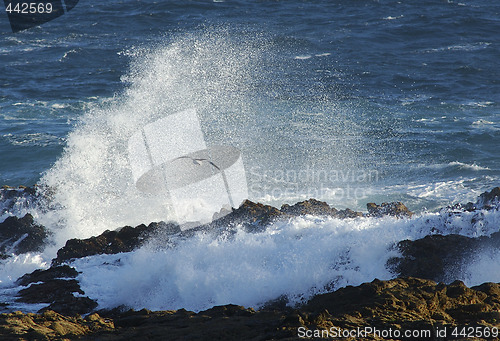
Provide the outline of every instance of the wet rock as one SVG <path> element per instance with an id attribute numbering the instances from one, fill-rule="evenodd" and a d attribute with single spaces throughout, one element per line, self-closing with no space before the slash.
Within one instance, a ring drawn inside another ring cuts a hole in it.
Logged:
<path id="1" fill-rule="evenodd" d="M 247 222 L 255 224 L 265 225 L 272 221 L 276 218 L 282 215 L 282 212 L 276 208 L 268 205 L 264 205 L 260 203 L 254 203 L 248 200 L 245 200 L 240 207 L 232 212 L 227 218 L 232 219 L 239 222 Z"/>
<path id="2" fill-rule="evenodd" d="M 53 310 L 59 313 L 68 315 L 81 314 L 85 314 L 90 312 L 97 307 L 97 303 L 89 298 L 80 296 L 86 294 L 81 289 L 77 280 L 73 279 L 68 280 L 62 279 L 49 279 L 41 283 L 32 284 L 28 287 L 20 290 L 18 294 L 17 302 L 30 303 L 47 303 L 51 305 L 39 311 Z"/>
<path id="3" fill-rule="evenodd" d="M 239 208 L 235 209 L 230 213 L 208 224 L 196 228 L 188 232 L 189 233 L 199 230 L 216 230 L 222 227 L 233 227 L 239 225 L 243 226 L 248 232 L 255 232 L 262 231 L 267 225 L 283 216 L 283 213 L 278 209 L 272 206 L 266 205 L 259 203 L 255 203 L 249 200 L 245 200 L 240 206 Z"/>
<path id="4" fill-rule="evenodd" d="M 179 226 L 175 224 L 157 223 L 152 223 L 147 226 L 143 224 L 136 227 L 126 226 L 120 229 L 113 231 L 107 230 L 97 237 L 93 237 L 86 239 L 71 239 L 67 241 L 64 247 L 57 251 L 57 256 L 52 262 L 53 265 L 57 265 L 75 258 L 79 258 L 99 254 L 113 254 L 132 251 L 143 244 L 146 239 L 160 229 L 175 231 L 180 232 Z"/>
<path id="5" fill-rule="evenodd" d="M 46 270 L 36 270 L 29 274 L 24 275 L 17 280 L 16 284 L 29 287 L 20 290 L 16 301 L 26 303 L 49 303 L 49 306 L 40 310 L 40 312 L 51 310 L 67 315 L 82 314 L 88 313 L 97 307 L 97 303 L 89 298 L 80 296 L 85 294 L 76 279 L 78 272 L 73 268 L 66 265 L 52 267 Z"/>
<path id="6" fill-rule="evenodd" d="M 364 213 L 360 212 L 354 211 L 348 208 L 347 208 L 343 210 L 339 210 L 336 215 L 336 217 L 342 219 L 351 218 L 362 217 Z"/>
<path id="7" fill-rule="evenodd" d="M 462 260 L 462 257 L 466 257 L 472 253 L 473 242 L 471 238 L 458 235 L 449 235 L 445 236 L 439 235 L 432 235 L 413 241 L 407 240 L 399 242 L 397 246 L 401 253 L 402 257 L 393 258 L 389 260 L 389 265 L 399 276 L 406 277 L 410 276 L 439 281 L 445 280 L 446 272 L 460 272 L 456 267 L 461 263 L 456 260 Z"/>
<path id="8" fill-rule="evenodd" d="M 82 297 L 80 296 L 76 297 L 73 295 L 64 295 L 50 304 L 48 307 L 40 309 L 39 313 L 51 310 L 68 316 L 73 316 L 76 314 L 86 314 L 91 312 L 98 307 L 98 303 L 88 297 Z"/>
<path id="9" fill-rule="evenodd" d="M 9 186 L 3 186 L 0 190 L 0 215 L 7 213 L 11 211 L 15 208 L 17 209 L 22 208 L 27 208 L 39 201 L 40 195 L 36 186 L 32 187 L 19 186 L 18 188 L 14 188 Z"/>
<path id="10" fill-rule="evenodd" d="M 297 203 L 291 206 L 286 204 L 282 206 L 280 211 L 286 216 L 298 216 L 307 215 L 324 216 L 328 216 L 342 219 L 351 218 L 361 217 L 363 216 L 362 212 L 354 211 L 348 208 L 342 210 L 338 210 L 333 207 L 329 206 L 326 202 L 319 201 L 315 199 L 310 199 L 305 201 Z"/>
<path id="11" fill-rule="evenodd" d="M 347 209 L 339 211 L 324 202 L 314 199 L 310 199 L 305 201 L 299 202 L 293 205 L 283 204 L 279 210 L 272 206 L 254 202 L 247 200 L 237 209 L 221 218 L 209 224 L 201 226 L 199 229 L 204 229 L 206 230 L 215 229 L 221 226 L 232 226 L 241 225 L 248 231 L 257 232 L 263 230 L 271 223 L 281 219 L 288 219 L 293 217 L 306 215 L 325 216 L 340 218 L 353 218 L 363 216 L 362 212 L 357 212 Z"/>
<path id="12" fill-rule="evenodd" d="M 19 290 L 17 301 L 25 303 L 52 303 L 58 300 L 64 299 L 67 295 L 71 295 L 73 293 L 77 293 L 83 295 L 84 293 L 75 279 L 68 280 L 58 279 L 54 279 L 38 284 L 33 284 L 27 288 Z"/>
<path id="13" fill-rule="evenodd" d="M 20 218 L 14 216 L 6 218 L 0 225 L 0 254 L 4 254 L 6 255 L 11 253 L 18 254 L 29 252 L 41 251 L 50 233 L 43 226 L 35 224 L 31 214 L 26 214 L 24 217 Z"/>
<path id="14" fill-rule="evenodd" d="M 485 192 L 480 195 L 476 203 L 477 208 L 491 209 L 498 206 L 500 203 L 500 187 L 495 187 L 489 192 Z"/>
<path id="15" fill-rule="evenodd" d="M 67 265 L 58 266 L 52 267 L 46 270 L 36 270 L 29 274 L 26 274 L 16 280 L 16 285 L 27 286 L 31 283 L 44 282 L 50 280 L 57 279 L 74 278 L 78 276 L 78 272 L 73 268 Z"/>
<path id="16" fill-rule="evenodd" d="M 307 303 L 301 310 L 308 311 L 313 315 L 328 311 L 330 316 L 325 318 L 330 319 L 333 325 L 349 328 L 356 326 L 373 326 L 386 327 L 390 325 L 414 329 L 422 321 L 426 321 L 430 326 L 440 322 L 455 325 L 478 323 L 483 325 L 498 326 L 500 321 L 496 320 L 491 313 L 497 311 L 500 307 L 499 294 L 500 284 L 491 283 L 478 287 L 468 288 L 462 282 L 457 281 L 449 285 L 439 284 L 433 281 L 415 278 L 399 278 L 388 281 L 375 280 L 370 283 L 365 283 L 357 287 L 348 287 L 340 289 L 335 292 L 316 296 Z"/>
<path id="17" fill-rule="evenodd" d="M 146 240 L 152 237 L 159 237 L 163 238 L 178 234 L 186 238 L 200 230 L 214 230 L 241 225 L 248 231 L 255 232 L 262 231 L 268 225 L 276 220 L 309 214 L 324 216 L 331 216 L 339 218 L 353 218 L 362 216 L 362 212 L 356 212 L 349 209 L 338 211 L 326 203 L 313 199 L 291 205 L 283 205 L 281 210 L 271 206 L 246 200 L 241 206 L 230 213 L 208 224 L 202 225 L 182 232 L 179 224 L 162 222 L 152 223 L 147 226 L 143 224 L 135 227 L 126 226 L 120 229 L 112 231 L 107 230 L 98 236 L 85 239 L 71 239 L 67 241 L 64 247 L 58 250 L 56 258 L 52 261 L 52 265 L 58 265 L 73 259 L 99 254 L 113 254 L 132 251 L 143 244 Z"/>
<path id="18" fill-rule="evenodd" d="M 460 276 L 462 272 L 462 267 L 472 258 L 473 254 L 479 250 L 497 249 L 500 248 L 500 232 L 495 232 L 489 237 L 485 236 L 474 238 L 454 234 L 448 235 L 431 235 L 414 241 L 406 240 L 402 241 L 397 244 L 397 248 L 401 253 L 401 257 L 395 257 L 388 260 L 388 267 L 400 276 L 405 277 L 409 276 L 448 282 Z"/>
<path id="19" fill-rule="evenodd" d="M 402 203 L 400 202 L 393 202 L 389 203 L 383 203 L 380 205 L 373 203 L 367 203 L 368 216 L 377 217 L 381 217 L 386 215 L 398 217 L 410 217 L 414 214 Z"/>
<path id="20" fill-rule="evenodd" d="M 299 202 L 291 206 L 287 204 L 282 205 L 280 211 L 285 214 L 296 216 L 308 215 L 327 216 L 336 216 L 337 212 L 335 208 L 330 207 L 326 202 L 319 201 L 315 199 L 310 199 L 305 201 Z"/>

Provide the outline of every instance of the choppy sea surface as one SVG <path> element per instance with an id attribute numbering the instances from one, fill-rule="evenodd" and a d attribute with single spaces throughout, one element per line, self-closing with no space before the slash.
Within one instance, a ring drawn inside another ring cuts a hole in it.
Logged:
<path id="1" fill-rule="evenodd" d="M 169 219 L 160 199 L 142 194 L 135 187 L 127 154 L 127 140 L 143 126 L 172 112 L 196 108 L 207 144 L 229 144 L 241 150 L 251 200 L 277 206 L 314 197 L 339 208 L 365 209 L 367 202 L 402 201 L 419 216 L 409 220 L 366 218 L 342 221 L 309 216 L 277 224 L 259 235 L 240 232 L 231 240 L 202 234 L 180 242 L 176 248 L 145 247 L 131 254 L 93 257 L 76 261 L 84 291 L 106 308 L 123 304 L 136 308 L 167 309 L 183 307 L 196 310 L 219 304 L 231 303 L 255 306 L 283 294 L 299 300 L 332 283 L 334 287 L 394 276 L 384 267 L 395 241 L 424 237 L 443 217 L 437 209 L 458 202 L 474 201 L 480 193 L 500 185 L 500 5 L 490 1 L 181 1 L 118 1 L 92 2 L 81 0 L 71 12 L 47 24 L 14 34 L 9 29 L 6 15 L 0 18 L 0 185 L 38 185 L 50 189 L 55 208 L 47 212 L 21 206 L 4 213 L 1 219 L 30 211 L 37 221 L 55 232 L 54 242 L 42 253 L 15 256 L 1 264 L 0 285 L 7 293 L 18 276 L 38 268 L 48 267 L 57 249 L 69 238 L 86 238 L 117 227 Z M 463 277 L 470 284 L 500 280 L 499 255 L 491 251 L 475 260 Z M 488 227 L 477 232 L 467 218 L 440 232 L 474 236 L 487 235 L 498 230 L 498 210 L 485 215 Z"/>

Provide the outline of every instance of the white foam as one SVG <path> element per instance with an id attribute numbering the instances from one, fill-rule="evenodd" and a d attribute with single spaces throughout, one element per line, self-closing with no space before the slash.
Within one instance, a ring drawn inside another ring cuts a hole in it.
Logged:
<path id="1" fill-rule="evenodd" d="M 38 253 L 25 253 L 27 254 L 15 255 L 0 262 L 1 263 L 0 280 L 0 288 L 5 288 L 13 285 L 13 282 L 26 273 L 29 273 L 39 268 L 47 268 L 49 263 L 46 258 L 42 254 Z"/>
<path id="2" fill-rule="evenodd" d="M 401 15 L 397 16 L 388 16 L 383 18 L 383 20 L 394 20 L 399 19 L 404 17 L 404 15 Z"/>
<path id="3" fill-rule="evenodd" d="M 453 161 L 448 163 L 428 164 L 419 164 L 418 167 L 420 168 L 437 169 L 439 170 L 449 168 L 457 167 L 461 169 L 472 170 L 477 171 L 490 170 L 490 168 L 478 165 L 475 163 L 469 164 L 457 161 Z"/>
<path id="4" fill-rule="evenodd" d="M 2 136 L 7 138 L 12 145 L 33 146 L 40 146 L 45 147 L 51 145 L 55 145 L 62 144 L 63 139 L 51 134 L 45 133 L 31 133 L 14 135 L 10 133 Z"/>
<path id="5" fill-rule="evenodd" d="M 494 102 L 490 101 L 480 101 L 478 102 L 474 101 L 470 101 L 472 102 L 467 102 L 466 105 L 476 107 L 482 107 L 482 108 L 490 106 L 494 104 Z"/>
<path id="6" fill-rule="evenodd" d="M 464 169 L 468 169 L 478 171 L 486 170 L 490 170 L 490 168 L 480 166 L 475 163 L 471 164 L 462 163 L 462 162 L 455 161 L 448 164 L 451 166 L 457 166 Z"/>
<path id="7" fill-rule="evenodd" d="M 413 196 L 421 198 L 450 198 L 455 196 L 455 200 L 452 200 L 452 202 L 460 202 L 460 200 L 456 200 L 456 195 L 466 194 L 469 190 L 465 185 L 465 179 L 459 179 L 461 180 L 438 181 L 438 182 L 422 184 L 409 185 L 407 193 Z M 472 193 L 468 194 L 475 197 L 478 197 Z"/>
<path id="8" fill-rule="evenodd" d="M 475 43 L 471 43 L 452 45 L 444 47 L 426 50 L 426 52 L 433 52 L 452 51 L 476 51 L 482 49 L 488 48 L 491 44 L 490 42 L 477 42 Z"/>
<path id="9" fill-rule="evenodd" d="M 500 283 L 500 253 L 498 249 L 489 249 L 485 250 L 477 250 L 479 251 L 473 258 L 473 259 L 467 262 L 463 270 L 462 280 L 464 281 L 466 285 L 471 286 L 479 285 L 486 282 Z"/>
<path id="10" fill-rule="evenodd" d="M 283 295 L 287 296 L 292 304 L 301 302 L 312 295 L 348 285 L 357 285 L 376 278 L 389 279 L 394 276 L 385 265 L 389 258 L 398 254 L 392 246 L 400 240 L 421 238 L 432 233 L 457 233 L 469 236 L 488 235 L 497 230 L 500 222 L 499 211 L 483 211 L 483 224 L 473 224 L 473 218 L 478 216 L 470 212 L 451 214 L 447 212 L 420 215 L 412 219 L 376 218 L 337 219 L 308 216 L 274 224 L 265 231 L 258 233 L 248 233 L 239 228 L 234 235 L 230 233 L 216 236 L 209 232 L 199 233 L 188 239 L 176 238 L 161 242 L 157 241 L 132 253 L 113 255 L 102 255 L 76 260 L 73 264 L 82 274 L 79 278 L 83 290 L 92 298 L 96 298 L 103 309 L 123 305 L 138 309 L 176 309 L 183 308 L 198 311 L 217 305 L 232 303 L 257 308 L 267 301 Z"/>

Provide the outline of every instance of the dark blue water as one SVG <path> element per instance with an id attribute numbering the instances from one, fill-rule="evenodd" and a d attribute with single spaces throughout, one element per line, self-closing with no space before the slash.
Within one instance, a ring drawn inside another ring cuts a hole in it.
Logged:
<path id="1" fill-rule="evenodd" d="M 0 183 L 14 186 L 35 184 L 63 153 L 69 133 L 78 127 L 85 131 L 85 117 L 124 101 L 140 109 L 142 103 L 126 94 L 140 76 L 130 71 L 130 63 L 160 46 L 167 47 L 193 36 L 200 41 L 214 35 L 227 42 L 226 51 L 213 47 L 214 60 L 222 53 L 234 52 L 228 63 L 239 63 L 238 53 L 247 60 L 240 75 L 246 79 L 229 88 L 235 101 L 208 101 L 198 104 L 206 114 L 206 134 L 216 140 L 222 131 L 243 151 L 252 198 L 273 203 L 292 201 L 308 196 L 320 197 L 337 205 L 361 207 L 368 201 L 401 199 L 418 208 L 431 208 L 455 200 L 472 200 L 477 194 L 499 183 L 500 177 L 500 70 L 500 5 L 486 1 L 463 2 L 447 1 L 402 2 L 392 1 L 185 1 L 119 1 L 93 2 L 82 0 L 70 13 L 42 26 L 14 34 L 9 31 L 6 14 L 2 19 L 0 44 Z M 316 175 L 334 170 L 343 174 L 376 172 L 376 179 L 332 179 L 298 178 L 297 173 L 305 169 Z M 338 194 L 347 188 L 360 189 L 357 195 Z M 219 67 L 204 56 L 204 66 L 198 69 Z M 188 44 L 179 44 L 188 58 L 193 55 Z M 223 120 L 211 119 L 213 112 L 219 112 Z M 174 97 L 162 92 L 164 102 Z M 293 184 L 289 192 L 282 180 Z M 86 134 L 92 139 L 93 131 L 89 127 Z M 93 160 L 84 163 L 91 169 Z M 161 60 L 169 64 L 168 55 Z M 203 89 L 211 87 L 204 81 Z"/>

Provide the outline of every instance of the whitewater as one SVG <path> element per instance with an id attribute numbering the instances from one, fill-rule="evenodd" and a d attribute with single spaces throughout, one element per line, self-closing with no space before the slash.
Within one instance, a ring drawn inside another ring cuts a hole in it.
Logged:
<path id="1" fill-rule="evenodd" d="M 130 69 L 122 78 L 124 90 L 88 109 L 65 139 L 65 149 L 54 165 L 43 174 L 38 186 L 45 199 L 35 205 L 21 201 L 2 211 L 3 218 L 31 213 L 36 222 L 48 228 L 53 234 L 43 252 L 14 255 L 1 262 L 0 285 L 2 299 L 10 302 L 8 310 L 37 311 L 42 306 L 14 303 L 13 297 L 19 289 L 14 282 L 17 278 L 36 269 L 48 268 L 57 251 L 70 238 L 86 238 L 128 225 L 171 220 L 164 197 L 140 192 L 133 181 L 127 148 L 130 137 L 142 127 L 172 113 L 196 107 L 208 143 L 235 146 L 241 150 L 246 168 L 255 170 L 249 175 L 250 199 L 276 205 L 308 199 L 311 187 L 319 197 L 336 207 L 359 209 L 370 200 L 380 202 L 395 192 L 404 193 L 419 210 L 413 218 L 363 217 L 343 219 L 306 216 L 275 222 L 262 231 L 248 232 L 240 226 L 228 227 L 227 231 L 199 231 L 189 238 L 178 236 L 159 236 L 133 252 L 111 255 L 90 256 L 68 262 L 80 272 L 78 279 L 85 294 L 99 303 L 99 308 L 127 307 L 160 310 L 183 308 L 196 311 L 228 303 L 257 308 L 274 299 L 285 297 L 291 306 L 302 302 L 316 294 L 377 279 L 389 279 L 397 276 L 387 267 L 387 261 L 399 254 L 394 244 L 405 239 L 414 240 L 433 234 L 458 234 L 471 237 L 488 236 L 500 229 L 500 209 L 471 211 L 438 210 L 439 204 L 473 201 L 485 189 L 467 185 L 491 169 L 484 166 L 456 161 L 428 165 L 414 164 L 408 167 L 414 171 L 442 172 L 464 170 L 469 177 L 431 182 L 417 178 L 406 184 L 387 184 L 389 176 L 382 171 L 380 177 L 345 177 L 355 169 L 370 174 L 372 161 L 358 157 L 364 150 L 364 128 L 354 117 L 351 108 L 360 104 L 340 104 L 332 98 L 321 98 L 312 103 L 295 103 L 291 135 L 283 134 L 288 123 L 276 118 L 276 113 L 285 110 L 251 96 L 256 93 L 279 97 L 276 87 L 268 85 L 269 72 L 288 72 L 285 65 L 268 70 L 284 54 L 264 35 L 255 35 L 245 44 L 224 28 L 166 38 L 155 46 L 140 46 L 122 51 L 130 60 Z M 477 250 L 475 258 L 462 265 L 462 280 L 469 286 L 487 281 L 500 282 L 500 254 L 494 250 Z M 305 164 L 314 165 L 317 172 L 334 169 L 360 191 L 355 196 L 338 195 L 340 185 L 331 180 L 319 181 L 315 178 L 286 178 L 282 174 L 299 174 Z M 288 59 L 299 62 L 330 56 L 327 52 L 307 56 L 291 54 Z M 286 192 L 290 182 L 298 189 L 294 193 Z M 334 124 L 326 125 L 328 113 L 333 117 Z M 390 146 L 380 146 L 382 155 L 390 150 Z M 322 140 L 326 132 L 331 132 L 332 140 Z M 486 182 L 494 185 L 498 178 L 492 177 Z M 51 139 L 41 136 L 29 136 L 34 139 Z"/>

